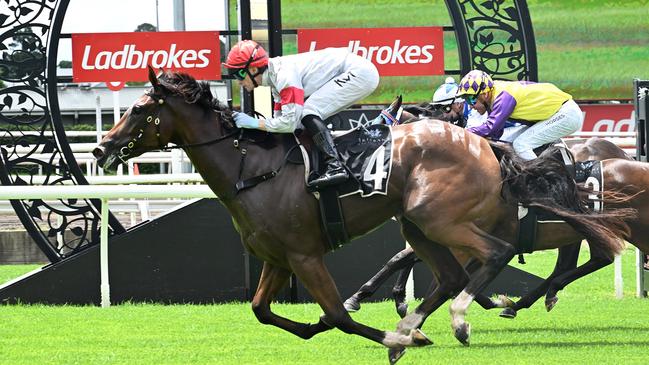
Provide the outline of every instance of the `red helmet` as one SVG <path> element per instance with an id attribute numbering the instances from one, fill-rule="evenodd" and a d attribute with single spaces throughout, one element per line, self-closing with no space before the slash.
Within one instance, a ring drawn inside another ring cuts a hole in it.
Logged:
<path id="1" fill-rule="evenodd" d="M 227 68 L 236 69 L 252 67 L 263 67 L 268 65 L 268 55 L 264 48 L 256 42 L 251 40 L 241 40 L 229 51 L 226 62 L 222 64 Z"/>

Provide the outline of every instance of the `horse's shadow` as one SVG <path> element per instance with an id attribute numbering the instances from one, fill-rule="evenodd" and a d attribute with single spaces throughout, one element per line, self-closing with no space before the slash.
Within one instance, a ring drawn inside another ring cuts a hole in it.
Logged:
<path id="1" fill-rule="evenodd" d="M 618 346 L 622 345 L 618 342 L 612 341 L 569 341 L 563 342 L 554 340 L 553 342 L 514 342 L 514 341 L 507 343 L 492 343 L 486 342 L 478 344 L 471 344 L 470 348 L 487 348 L 491 349 L 496 348 L 525 348 L 536 347 L 549 348 L 547 347 L 556 348 L 587 348 L 608 346 L 609 347 Z M 649 341 L 643 340 L 633 341 L 635 340 L 629 340 L 624 342 L 624 346 L 649 346 Z"/>
<path id="2" fill-rule="evenodd" d="M 520 334 L 542 332 L 552 332 L 558 334 L 580 333 L 592 331 L 595 332 L 629 331 L 634 331 L 649 332 L 649 328 L 642 327 L 622 326 L 583 326 L 585 327 L 573 328 L 568 328 L 542 327 L 518 328 L 494 329 L 476 329 L 474 333 L 483 333 L 487 334 L 500 333 L 515 333 Z"/>

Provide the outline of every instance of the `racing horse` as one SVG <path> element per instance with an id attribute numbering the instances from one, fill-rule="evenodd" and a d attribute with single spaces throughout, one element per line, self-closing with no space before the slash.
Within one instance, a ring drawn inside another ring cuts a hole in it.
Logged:
<path id="1" fill-rule="evenodd" d="M 150 91 L 139 97 L 93 151 L 100 166 L 109 169 L 147 151 L 165 149 L 170 142 L 184 149 L 199 173 L 229 211 L 246 249 L 264 262 L 259 284 L 252 301 L 253 312 L 261 323 L 274 325 L 305 339 L 335 327 L 347 333 L 359 335 L 388 347 L 391 362 L 396 362 L 407 346 L 424 346 L 432 343 L 419 329 L 428 315 L 454 295 L 461 292 L 452 303 L 452 322 L 456 337 L 466 342 L 469 337 L 468 323 L 464 322 L 464 314 L 473 296 L 485 287 L 514 255 L 513 239 L 515 230 L 509 218 L 516 214 L 516 200 L 558 215 L 569 222 L 572 227 L 612 256 L 622 249 L 618 238 L 627 236 L 627 228 L 622 221 L 625 213 L 592 214 L 580 201 L 578 189 L 561 166 L 549 158 L 542 164 L 527 165 L 517 160 L 512 152 L 446 123 L 432 120 L 393 127 L 393 158 L 387 195 L 364 198 L 353 196 L 340 200 L 350 238 L 363 235 L 394 216 L 399 218 L 404 236 L 433 272 L 440 285 L 413 313 L 400 321 L 396 331 L 384 331 L 355 322 L 346 311 L 333 281 L 324 263 L 323 256 L 330 250 L 318 218 L 319 210 L 315 197 L 306 190 L 304 165 L 285 164 L 286 150 L 285 142 L 294 138 L 289 134 L 282 135 L 235 128 L 230 110 L 212 97 L 208 84 L 181 73 L 165 72 L 159 77 L 149 68 Z M 299 323 L 272 313 L 270 304 L 276 294 L 286 283 L 291 273 L 295 274 L 325 313 L 316 323 Z M 463 250 L 484 263 L 471 279 L 449 250 Z M 254 187 L 238 193 L 235 184 L 243 178 L 261 175 L 274 167 L 272 177 Z M 456 189 L 476 181 L 482 182 L 471 189 Z"/>
<path id="2" fill-rule="evenodd" d="M 609 177 L 615 176 L 617 180 L 614 184 L 619 187 L 626 185 L 633 190 L 634 198 L 623 206 L 636 209 L 639 214 L 637 220 L 630 222 L 632 229 L 631 243 L 645 252 L 649 252 L 649 215 L 647 211 L 649 204 L 649 181 L 646 164 L 635 162 L 618 146 L 604 139 L 593 137 L 586 140 L 566 140 L 576 161 L 584 161 L 614 159 L 621 159 L 628 162 L 610 160 L 604 163 L 604 171 Z M 558 301 L 557 292 L 572 282 L 584 276 L 612 263 L 611 259 L 602 254 L 597 247 L 591 247 L 589 260 L 577 269 L 577 263 L 582 237 L 552 238 L 558 231 L 541 228 L 539 238 L 543 240 L 572 239 L 575 243 L 560 248 L 555 268 L 551 274 L 543 283 L 516 302 L 503 296 L 493 299 L 480 295 L 475 299 L 484 309 L 505 308 L 500 315 L 506 318 L 514 318 L 520 309 L 528 308 L 542 296 L 546 294 L 545 308 L 550 311 Z M 405 287 L 408 276 L 413 267 L 419 260 L 411 248 L 406 248 L 392 257 L 373 277 L 360 287 L 358 291 L 344 302 L 346 309 L 351 312 L 359 310 L 361 301 L 374 293 L 385 280 L 399 270 L 392 292 L 397 312 L 401 318 L 406 315 L 408 305 L 405 299 Z M 624 177 L 616 176 L 620 171 L 624 171 Z M 461 257 L 459 261 L 466 261 L 468 257 Z M 604 185 L 609 186 L 610 182 L 605 180 Z"/>

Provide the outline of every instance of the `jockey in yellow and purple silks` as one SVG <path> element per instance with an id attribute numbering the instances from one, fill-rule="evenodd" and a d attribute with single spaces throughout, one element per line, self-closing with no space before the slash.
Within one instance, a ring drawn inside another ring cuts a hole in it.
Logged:
<path id="1" fill-rule="evenodd" d="M 483 124 L 467 129 L 481 136 L 493 139 L 499 139 L 507 120 L 531 123 L 531 127 L 527 129 L 514 139 L 512 144 L 516 152 L 525 159 L 533 159 L 537 157 L 533 149 L 571 134 L 579 130 L 583 123 L 583 113 L 571 96 L 550 83 L 495 81 L 485 72 L 478 70 L 472 70 L 461 80 L 457 95 L 462 97 L 472 106 L 478 101 L 487 107 L 488 117 Z"/>

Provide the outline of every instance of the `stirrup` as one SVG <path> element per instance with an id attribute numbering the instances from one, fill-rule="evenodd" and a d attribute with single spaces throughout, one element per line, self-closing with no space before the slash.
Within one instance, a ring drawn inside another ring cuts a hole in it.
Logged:
<path id="1" fill-rule="evenodd" d="M 341 184 L 349 179 L 349 175 L 345 169 L 340 170 L 336 172 L 327 171 L 323 175 L 308 182 L 308 186 L 312 188 L 318 189 L 329 186 Z"/>

